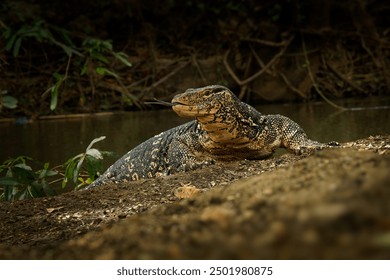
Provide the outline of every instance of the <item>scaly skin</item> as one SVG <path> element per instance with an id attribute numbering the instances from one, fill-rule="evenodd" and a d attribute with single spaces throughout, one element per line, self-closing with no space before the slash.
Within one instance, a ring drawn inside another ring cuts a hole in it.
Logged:
<path id="1" fill-rule="evenodd" d="M 261 159 L 271 156 L 276 149 L 282 147 L 296 154 L 306 153 L 332 145 L 333 144 L 323 144 L 309 139 L 300 126 L 288 118 L 280 115 L 263 115 L 249 105 L 242 102 L 226 87 L 213 85 L 201 88 L 189 89 L 183 93 L 175 96 L 172 101 L 172 108 L 179 116 L 196 119 L 190 122 L 163 132 L 142 143 L 126 154 L 109 168 L 106 172 L 87 188 L 95 187 L 110 182 L 129 181 L 163 176 L 182 171 L 190 170 L 219 161 L 225 161 L 249 159 Z"/>

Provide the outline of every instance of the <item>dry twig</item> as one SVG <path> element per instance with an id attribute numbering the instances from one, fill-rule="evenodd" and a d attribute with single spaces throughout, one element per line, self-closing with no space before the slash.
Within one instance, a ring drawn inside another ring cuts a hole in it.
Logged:
<path id="1" fill-rule="evenodd" d="M 317 83 L 316 82 L 313 74 L 310 67 L 310 63 L 306 50 L 306 46 L 304 38 L 302 33 L 302 46 L 304 53 L 306 64 L 307 70 L 310 78 L 312 82 L 313 86 L 319 95 L 330 105 L 335 108 L 339 110 L 346 110 L 346 108 L 336 104 L 326 97 L 320 89 Z"/>
<path id="2" fill-rule="evenodd" d="M 291 36 L 288 40 L 284 42 L 283 46 L 279 52 L 261 69 L 257 72 L 244 80 L 239 79 L 230 66 L 228 62 L 228 58 L 230 51 L 230 50 L 227 51 L 224 56 L 223 61 L 225 67 L 228 72 L 238 85 L 243 86 L 251 82 L 260 76 L 270 68 L 285 52 L 288 46 L 291 42 L 295 36 Z"/>
<path id="3" fill-rule="evenodd" d="M 322 54 L 321 56 L 322 60 L 324 65 L 325 65 L 339 78 L 348 84 L 353 88 L 363 93 L 366 93 L 364 89 L 355 84 L 354 82 L 347 78 L 330 63 L 325 61 L 325 60 Z"/>
<path id="4" fill-rule="evenodd" d="M 200 66 L 196 57 L 196 54 L 193 54 L 191 57 L 192 61 L 196 68 L 203 82 L 204 83 L 206 84 L 207 83 L 207 79 L 206 79 Z"/>
<path id="5" fill-rule="evenodd" d="M 304 99 L 308 98 L 306 97 L 304 93 L 294 86 L 293 86 L 286 76 L 280 71 L 278 73 L 283 80 L 289 88 L 292 91 L 296 93 Z"/>
<path id="6" fill-rule="evenodd" d="M 178 72 L 188 65 L 191 61 L 189 60 L 180 65 L 172 71 L 170 72 L 166 75 L 157 81 L 152 84 L 147 90 L 148 91 L 154 88 L 163 83 Z"/>
<path id="7" fill-rule="evenodd" d="M 257 43 L 268 46 L 277 47 L 281 47 L 285 46 L 286 42 L 287 41 L 276 42 L 270 41 L 259 39 L 249 38 L 246 38 L 241 40 L 241 41 L 252 42 Z"/>

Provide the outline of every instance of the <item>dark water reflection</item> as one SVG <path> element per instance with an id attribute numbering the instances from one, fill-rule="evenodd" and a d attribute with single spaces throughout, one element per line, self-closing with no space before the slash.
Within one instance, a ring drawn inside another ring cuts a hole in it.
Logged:
<path id="1" fill-rule="evenodd" d="M 86 117 L 74 119 L 41 121 L 21 125 L 11 124 L 0 124 L 0 163 L 10 157 L 15 157 L 21 155 L 26 155 L 41 163 L 50 162 L 52 166 L 62 163 L 71 157 L 83 151 L 92 139 L 104 135 L 108 138 L 104 141 L 99 143 L 95 146 L 102 150 L 114 151 L 120 156 L 148 138 L 160 132 L 188 121 L 180 118 L 171 109 L 162 111 L 132 112 L 101 116 Z M 268 105 L 264 106 L 257 106 L 258 110 L 265 114 L 281 114 L 289 117 L 301 125 L 312 139 L 324 142 L 333 141 L 343 142 L 378 134 L 390 134 L 390 110 L 388 104 L 373 104 L 369 106 L 381 105 L 380 109 L 363 109 L 340 112 L 325 104 Z"/>

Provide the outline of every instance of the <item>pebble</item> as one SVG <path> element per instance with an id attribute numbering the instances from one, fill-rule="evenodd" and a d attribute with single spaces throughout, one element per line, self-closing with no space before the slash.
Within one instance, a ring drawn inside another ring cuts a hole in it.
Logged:
<path id="1" fill-rule="evenodd" d="M 271 188 L 267 188 L 263 190 L 263 194 L 266 195 L 272 195 L 273 194 L 273 190 Z"/>
<path id="2" fill-rule="evenodd" d="M 201 193 L 201 190 L 193 186 L 184 186 L 177 188 L 174 192 L 174 194 L 177 198 L 182 199 L 186 199 L 193 198 L 197 196 Z"/>

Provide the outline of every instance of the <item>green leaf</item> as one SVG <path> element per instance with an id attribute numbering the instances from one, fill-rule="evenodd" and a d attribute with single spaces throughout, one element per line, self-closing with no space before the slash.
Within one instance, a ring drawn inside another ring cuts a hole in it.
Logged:
<path id="1" fill-rule="evenodd" d="M 86 155 L 90 156 L 96 159 L 103 159 L 103 157 L 101 153 L 98 149 L 92 148 L 91 148 L 86 151 Z"/>
<path id="2" fill-rule="evenodd" d="M 58 101 L 58 88 L 57 84 L 55 85 L 51 88 L 51 97 L 50 108 L 52 111 L 56 109 Z"/>
<path id="3" fill-rule="evenodd" d="M 52 111 L 56 109 L 58 102 L 59 89 L 61 86 L 64 80 L 64 76 L 56 72 L 53 75 L 53 76 L 56 80 L 56 84 L 51 87 L 51 97 L 50 108 Z"/>
<path id="4" fill-rule="evenodd" d="M 85 180 L 81 177 L 78 178 L 78 179 L 80 183 L 76 186 L 75 190 L 79 190 L 80 189 L 84 186 L 88 185 Z"/>
<path id="5" fill-rule="evenodd" d="M 80 75 L 83 75 L 87 72 L 88 68 L 88 61 L 86 61 L 83 65 L 81 69 Z"/>
<path id="6" fill-rule="evenodd" d="M 6 45 L 4 49 L 7 51 L 10 51 L 12 48 L 17 37 L 16 34 L 13 34 L 9 40 L 8 40 Z"/>
<path id="7" fill-rule="evenodd" d="M 106 68 L 102 67 L 97 67 L 95 70 L 97 74 L 101 75 L 105 75 L 106 71 Z"/>
<path id="8" fill-rule="evenodd" d="M 20 36 L 19 38 L 17 38 L 13 47 L 13 53 L 14 57 L 17 57 L 18 56 L 21 45 L 22 39 Z"/>
<path id="9" fill-rule="evenodd" d="M 96 52 L 92 52 L 91 55 L 93 58 L 98 60 L 104 63 L 104 64 L 108 64 L 108 59 L 100 53 Z"/>
<path id="10" fill-rule="evenodd" d="M 5 187 L 4 192 L 4 199 L 7 201 L 12 201 L 14 197 L 14 195 L 17 191 L 18 189 L 15 187 L 14 187 L 8 186 L 10 187 Z"/>
<path id="11" fill-rule="evenodd" d="M 12 168 L 7 168 L 6 177 L 13 177 L 12 170 Z"/>
<path id="12" fill-rule="evenodd" d="M 2 98 L 1 102 L 2 100 L 2 105 L 7 108 L 11 109 L 15 109 L 17 106 L 18 100 L 15 98 L 11 96 L 7 95 L 6 95 Z"/>
<path id="13" fill-rule="evenodd" d="M 127 58 L 128 57 L 125 53 L 121 52 L 113 52 L 113 55 L 125 65 L 129 67 L 132 67 L 131 61 L 130 63 Z"/>
<path id="14" fill-rule="evenodd" d="M 84 155 L 84 153 L 80 153 L 82 154 L 79 154 L 75 156 L 70 160 L 67 161 L 77 161 L 78 159 L 83 157 Z"/>
<path id="15" fill-rule="evenodd" d="M 95 178 L 98 172 L 100 172 L 102 168 L 102 162 L 92 157 L 87 157 L 86 160 L 87 166 L 87 170 L 89 178 L 87 178 L 93 181 Z"/>
<path id="16" fill-rule="evenodd" d="M 83 164 L 85 157 L 82 157 L 78 162 L 76 167 L 73 172 L 73 181 L 76 185 L 77 184 L 78 178 L 82 164 Z"/>
<path id="17" fill-rule="evenodd" d="M 42 179 L 46 177 L 54 176 L 58 174 L 58 172 L 51 170 L 49 170 L 45 168 L 45 169 L 40 170 L 39 173 L 39 177 L 37 178 Z"/>
<path id="18" fill-rule="evenodd" d="M 2 32 L 2 37 L 6 39 L 8 39 L 13 33 L 11 29 L 12 28 L 6 27 L 3 33 Z"/>
<path id="19" fill-rule="evenodd" d="M 44 38 L 48 39 L 52 39 L 53 37 L 53 35 L 46 29 L 44 29 L 40 27 L 39 26 L 37 32 L 36 30 L 36 34 L 35 36 L 37 39 L 38 41 L 38 37 L 40 39 Z"/>
<path id="20" fill-rule="evenodd" d="M 57 82 L 51 89 L 51 97 L 50 108 L 52 111 L 56 109 L 58 102 L 58 92 L 59 87 L 61 84 L 61 82 Z"/>
<path id="21" fill-rule="evenodd" d="M 45 194 L 43 190 L 44 187 L 43 186 L 44 182 L 40 182 L 36 181 L 32 183 L 30 187 L 29 185 L 29 193 L 31 198 L 37 197 L 41 197 L 45 196 Z"/>
<path id="22" fill-rule="evenodd" d="M 50 187 L 48 183 L 44 180 L 43 180 L 41 185 L 42 185 L 43 190 L 46 195 L 55 195 L 56 193 L 53 188 Z"/>
<path id="23" fill-rule="evenodd" d="M 64 76 L 58 73 L 59 72 L 54 72 L 53 75 L 54 78 L 56 79 L 57 83 L 61 81 L 62 83 L 62 81 L 64 77 Z"/>
<path id="24" fill-rule="evenodd" d="M 58 172 L 57 172 L 53 170 L 46 170 L 46 177 L 50 177 L 53 176 L 58 175 Z"/>
<path id="25" fill-rule="evenodd" d="M 101 44 L 104 49 L 112 50 L 113 49 L 112 42 L 111 40 L 104 40 L 106 41 L 102 41 Z"/>
<path id="26" fill-rule="evenodd" d="M 33 197 L 32 196 L 29 189 L 31 188 L 29 186 L 21 190 L 14 195 L 14 199 L 17 198 L 15 199 L 21 200 L 29 198 Z"/>
<path id="27" fill-rule="evenodd" d="M 97 74 L 104 75 L 105 73 L 105 68 L 103 67 L 97 67 L 95 70 Z"/>
<path id="28" fill-rule="evenodd" d="M 119 76 L 115 73 L 111 71 L 106 68 L 102 67 L 97 67 L 96 70 L 97 73 L 101 75 L 109 75 L 114 77 L 118 79 L 119 79 Z"/>
<path id="29" fill-rule="evenodd" d="M 90 178 L 89 179 L 88 177 L 86 181 L 85 179 L 86 184 L 89 185 L 95 180 Z"/>
<path id="30" fill-rule="evenodd" d="M 25 164 L 27 160 L 31 161 L 32 159 L 32 158 L 25 156 L 19 156 L 16 158 L 12 158 L 5 161 L 4 160 L 3 166 L 11 167 L 17 165 L 19 163 Z"/>
<path id="31" fill-rule="evenodd" d="M 0 180 L 0 185 L 3 186 L 13 186 L 20 185 L 20 182 L 16 179 L 12 177 L 1 177 Z"/>
<path id="32" fill-rule="evenodd" d="M 76 161 L 74 159 L 76 158 L 71 158 L 73 159 L 68 160 L 65 165 L 66 165 L 65 174 L 64 179 L 62 183 L 62 188 L 64 188 L 68 182 L 68 181 L 73 179 L 74 170 L 76 165 Z"/>
<path id="33" fill-rule="evenodd" d="M 66 29 L 56 28 L 63 40 L 66 45 L 73 47 L 75 47 L 74 43 L 73 42 L 69 36 L 68 35 L 69 31 L 65 30 Z"/>
<path id="34" fill-rule="evenodd" d="M 67 184 L 68 180 L 67 176 L 66 178 L 65 176 L 62 182 L 62 188 L 65 188 Z"/>
<path id="35" fill-rule="evenodd" d="M 74 54 L 74 49 L 71 48 L 63 44 L 61 44 L 61 47 L 67 55 L 68 57 L 72 55 L 73 52 Z"/>
<path id="36" fill-rule="evenodd" d="M 17 164 L 13 166 L 29 171 L 32 171 L 32 168 L 28 165 L 24 164 L 26 163 L 20 163 L 22 164 Z"/>
<path id="37" fill-rule="evenodd" d="M 17 180 L 22 184 L 30 185 L 34 180 L 35 181 L 36 176 L 34 172 L 31 170 L 21 167 L 20 167 L 14 166 L 16 167 L 12 167 L 12 171 L 13 177 Z"/>
<path id="38" fill-rule="evenodd" d="M 106 136 L 102 136 L 97 138 L 96 138 L 91 141 L 86 150 L 88 151 L 94 144 L 103 140 L 106 139 Z"/>

